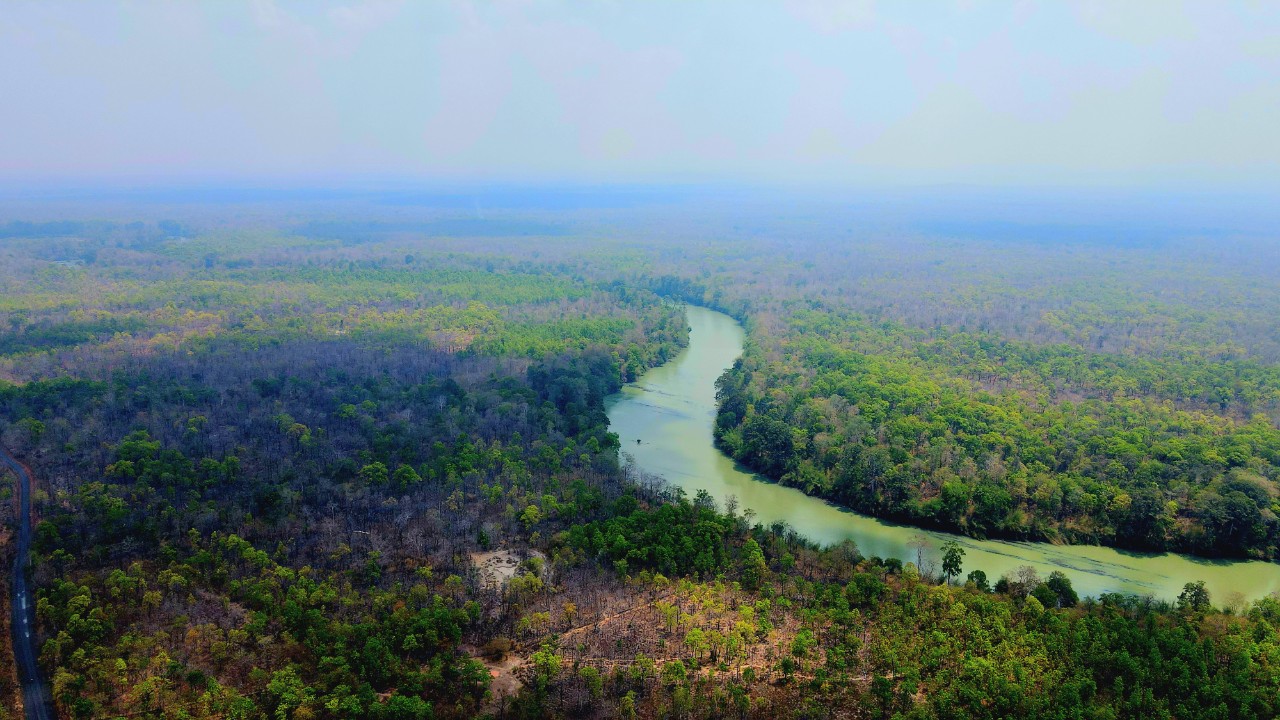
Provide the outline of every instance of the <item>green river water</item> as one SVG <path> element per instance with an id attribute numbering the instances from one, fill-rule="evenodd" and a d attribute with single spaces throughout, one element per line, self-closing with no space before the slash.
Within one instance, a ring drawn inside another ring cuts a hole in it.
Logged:
<path id="1" fill-rule="evenodd" d="M 1204 580 L 1218 603 L 1234 590 L 1251 600 L 1280 590 L 1280 564 L 1261 562 L 1210 560 L 1174 554 L 1142 554 L 1095 546 L 1069 546 L 1040 543 L 974 539 L 890 523 L 856 513 L 766 480 L 745 470 L 714 447 L 712 429 L 716 410 L 714 381 L 742 353 L 744 331 L 730 316 L 692 305 L 686 309 L 691 332 L 689 346 L 674 359 L 653 370 L 609 399 L 607 408 L 612 430 L 619 435 L 623 452 L 632 455 L 642 470 L 660 475 L 691 495 L 704 488 L 721 503 L 729 495 L 737 496 L 741 509 L 753 508 L 758 523 L 784 521 L 812 540 L 826 544 L 852 539 L 863 554 L 915 561 L 916 549 L 908 544 L 923 535 L 933 548 L 924 552 L 938 566 L 938 549 L 947 539 L 956 539 L 965 548 L 964 571 L 983 569 L 993 583 L 1000 575 L 1022 565 L 1034 565 L 1044 577 L 1052 570 L 1065 571 L 1081 596 L 1113 592 L 1145 594 L 1172 600 L 1187 582 Z"/>

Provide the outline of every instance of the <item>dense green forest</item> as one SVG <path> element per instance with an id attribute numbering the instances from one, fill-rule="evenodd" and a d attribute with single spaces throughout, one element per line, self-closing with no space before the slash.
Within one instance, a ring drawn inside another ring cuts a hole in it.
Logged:
<path id="1" fill-rule="evenodd" d="M 1264 273 L 1276 250 L 1261 245 L 1187 241 L 1152 247 L 950 243 L 907 239 L 891 267 L 884 244 L 851 241 L 843 253 L 827 249 L 821 266 L 803 259 L 813 244 L 773 249 L 773 274 L 745 255 L 722 262 L 723 277 L 681 279 L 681 292 L 749 320 L 750 340 L 746 357 L 721 380 L 718 441 L 726 452 L 768 476 L 867 513 L 977 535 L 1110 544 L 1145 550 L 1171 549 L 1213 556 L 1276 557 L 1279 532 L 1276 480 L 1280 478 L 1280 373 L 1275 317 L 1280 304 Z"/>
<path id="2" fill-rule="evenodd" d="M 990 578 L 946 547 L 939 575 L 844 544 L 821 549 L 786 527 L 763 527 L 719 498 L 686 496 L 626 464 L 604 413 L 604 397 L 675 355 L 688 339 L 680 302 L 703 302 L 747 321 L 748 353 L 720 382 L 717 439 L 729 453 L 776 479 L 864 511 L 981 535 L 1004 535 L 1271 558 L 1276 555 L 1280 328 L 1257 314 L 1280 309 L 1252 248 L 1064 248 L 910 238 L 891 243 L 854 237 L 817 252 L 803 222 L 785 219 L 801 237 L 780 243 L 766 219 L 723 242 L 689 238 L 705 226 L 650 220 L 645 233 L 601 237 L 626 217 L 579 217 L 572 233 L 551 234 L 540 216 L 459 234 L 453 225 L 319 221 L 11 223 L 0 227 L 0 439 L 38 478 L 35 567 L 42 666 L 65 718 L 421 718 L 488 717 L 1265 718 L 1280 713 L 1280 602 L 1229 603 L 1191 582 L 1177 599 L 1078 596 L 1063 575 Z"/>

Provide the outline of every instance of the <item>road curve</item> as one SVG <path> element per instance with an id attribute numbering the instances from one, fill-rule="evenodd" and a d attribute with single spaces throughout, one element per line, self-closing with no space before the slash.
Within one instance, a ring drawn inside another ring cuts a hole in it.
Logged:
<path id="1" fill-rule="evenodd" d="M 37 660 L 38 654 L 36 628 L 35 598 L 29 587 L 26 570 L 32 533 L 31 522 L 31 476 L 25 467 L 0 447 L 0 462 L 9 467 L 18 477 L 19 502 L 19 519 L 17 549 L 11 576 L 11 623 L 13 648 L 23 695 L 26 720 L 54 720 L 56 713 L 48 687 L 40 676 Z"/>

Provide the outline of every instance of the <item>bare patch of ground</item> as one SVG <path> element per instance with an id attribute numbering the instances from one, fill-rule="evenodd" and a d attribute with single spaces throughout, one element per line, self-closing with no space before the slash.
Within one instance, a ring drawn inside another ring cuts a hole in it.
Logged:
<path id="1" fill-rule="evenodd" d="M 470 554 L 470 559 L 479 572 L 481 586 L 490 589 L 501 590 L 512 579 L 518 575 L 527 572 L 521 567 L 522 555 L 512 550 L 501 549 L 488 552 Z M 527 550 L 527 556 L 539 558 L 545 560 L 545 556 L 537 550 Z"/>
<path id="2" fill-rule="evenodd" d="M 489 672 L 492 679 L 490 687 L 494 699 L 498 700 L 516 695 L 524 685 L 516 675 L 517 669 L 524 663 L 525 658 L 515 654 L 509 654 L 499 661 L 481 658 Z"/>

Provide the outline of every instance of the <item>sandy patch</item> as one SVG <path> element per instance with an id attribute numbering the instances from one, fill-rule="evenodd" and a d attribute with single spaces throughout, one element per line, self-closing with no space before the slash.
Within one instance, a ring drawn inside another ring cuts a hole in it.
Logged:
<path id="1" fill-rule="evenodd" d="M 499 590 L 503 587 L 513 578 L 528 571 L 519 566 L 523 559 L 520 554 L 513 551 L 504 549 L 481 553 L 473 553 L 470 557 L 480 576 L 481 586 L 485 588 Z M 537 550 L 529 550 L 527 556 L 542 558 L 545 562 L 545 556 Z"/>

